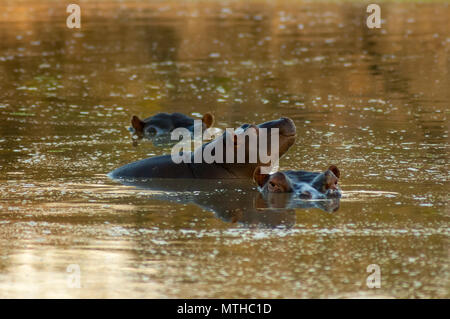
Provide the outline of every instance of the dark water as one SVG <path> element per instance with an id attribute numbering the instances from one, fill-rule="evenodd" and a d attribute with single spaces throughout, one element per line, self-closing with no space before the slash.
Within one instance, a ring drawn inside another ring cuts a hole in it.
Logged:
<path id="1" fill-rule="evenodd" d="M 81 2 L 82 26 L 79 30 L 67 28 L 65 7 L 56 1 L 0 1 L 0 297 L 356 297 L 449 297 L 449 105 L 450 7 L 444 3 L 381 3 L 383 28 L 370 30 L 365 25 L 365 6 L 357 3 L 266 2 L 262 1 L 165 3 L 117 2 Z M 158 148 L 147 142 L 133 148 L 126 128 L 133 113 L 144 117 L 159 111 L 177 111 L 197 116 L 209 111 L 215 113 L 218 128 L 237 127 L 243 123 L 258 123 L 284 116 L 292 118 L 297 126 L 297 142 L 280 162 L 282 169 L 324 170 L 330 163 L 337 164 L 342 171 L 341 186 L 345 194 L 334 214 L 313 206 L 288 205 L 262 199 L 254 187 L 246 185 L 190 183 L 188 191 L 170 193 L 120 185 L 104 175 L 116 167 L 144 157 L 168 153 L 170 148 Z M 381 289 L 367 288 L 367 265 L 378 264 L 381 271 Z M 69 288 L 67 267 L 72 264 L 80 266 L 81 288 Z"/>

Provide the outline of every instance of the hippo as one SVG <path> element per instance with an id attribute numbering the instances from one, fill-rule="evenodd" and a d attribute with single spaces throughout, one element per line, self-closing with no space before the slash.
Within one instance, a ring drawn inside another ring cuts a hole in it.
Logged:
<path id="1" fill-rule="evenodd" d="M 158 113 L 143 120 L 141 120 L 138 116 L 134 115 L 131 120 L 131 126 L 129 129 L 131 133 L 135 135 L 139 139 L 146 138 L 156 142 L 168 143 L 170 141 L 168 138 L 170 133 L 177 128 L 185 128 L 193 132 L 194 128 L 194 121 L 195 119 L 184 114 L 175 112 L 176 113 Z M 202 129 L 205 130 L 213 126 L 214 120 L 214 116 L 210 113 L 205 113 L 202 118 Z M 134 140 L 134 145 L 137 145 L 136 140 Z"/>
<path id="2" fill-rule="evenodd" d="M 258 135 L 258 130 L 262 128 L 267 129 L 268 136 L 272 133 L 272 129 L 278 129 L 279 138 L 278 142 L 278 157 L 282 157 L 294 143 L 296 136 L 296 128 L 294 123 L 290 118 L 283 117 L 279 119 L 270 121 L 257 125 L 244 124 L 240 128 L 240 132 L 233 136 L 234 144 L 229 145 L 226 141 L 230 136 L 228 131 L 209 143 L 206 143 L 193 152 L 184 154 L 189 158 L 194 159 L 195 153 L 206 149 L 215 143 L 222 142 L 223 148 L 223 158 L 227 158 L 227 153 L 231 153 L 230 147 L 233 147 L 234 156 L 237 156 L 235 150 L 239 148 L 244 148 L 246 155 L 245 161 L 240 163 L 236 161 L 230 163 L 226 161 L 209 163 L 203 162 L 199 163 L 194 161 L 175 163 L 170 155 L 165 155 L 148 158 L 131 163 L 118 168 L 108 174 L 108 176 L 114 179 L 123 178 L 131 179 L 136 178 L 185 178 L 216 179 L 225 179 L 244 178 L 251 179 L 257 166 L 268 166 L 268 163 L 262 163 L 259 153 L 255 162 L 249 161 L 248 158 L 249 143 L 238 144 L 240 139 L 235 137 L 239 134 L 246 134 L 251 127 Z M 271 144 L 269 139 L 267 146 L 270 149 Z"/>
<path id="3" fill-rule="evenodd" d="M 270 193 L 294 193 L 303 199 L 315 199 L 340 198 L 342 194 L 338 183 L 340 176 L 340 171 L 335 165 L 331 165 L 326 171 L 322 172 L 292 171 L 281 171 L 271 174 L 262 174 L 259 166 L 256 168 L 253 175 L 254 180 L 263 194 Z"/>

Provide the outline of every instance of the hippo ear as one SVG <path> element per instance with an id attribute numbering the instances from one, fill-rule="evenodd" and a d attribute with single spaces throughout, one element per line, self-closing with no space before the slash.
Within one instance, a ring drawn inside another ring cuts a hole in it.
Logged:
<path id="1" fill-rule="evenodd" d="M 334 173 L 332 170 L 328 170 L 322 174 L 324 174 L 324 175 L 322 192 L 327 190 L 330 189 L 337 189 L 338 178 Z"/>
<path id="2" fill-rule="evenodd" d="M 144 126 L 144 122 L 139 119 L 136 115 L 134 115 L 131 120 L 132 127 L 136 130 L 137 133 L 142 133 L 143 131 Z"/>
<path id="3" fill-rule="evenodd" d="M 328 168 L 328 170 L 332 171 L 337 178 L 340 178 L 340 170 L 336 167 L 338 166 L 332 165 Z"/>
<path id="4" fill-rule="evenodd" d="M 261 171 L 261 167 L 259 166 L 254 170 L 253 177 L 254 180 L 258 186 L 263 187 L 266 183 L 269 178 L 270 175 L 268 174 L 262 174 Z"/>
<path id="5" fill-rule="evenodd" d="M 205 113 L 202 118 L 202 122 L 205 124 L 206 128 L 209 128 L 213 125 L 214 121 L 214 116 L 210 113 Z"/>

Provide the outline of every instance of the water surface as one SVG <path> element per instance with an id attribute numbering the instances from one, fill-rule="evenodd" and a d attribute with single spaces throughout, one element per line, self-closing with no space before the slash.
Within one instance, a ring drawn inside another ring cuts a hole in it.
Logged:
<path id="1" fill-rule="evenodd" d="M 0 297 L 171 297 L 284 298 L 369 297 L 378 296 L 408 298 L 449 297 L 449 121 L 450 10 L 447 3 L 382 3 L 382 29 L 366 29 L 364 5 L 352 2 L 339 3 L 239 1 L 145 3 L 141 2 L 81 1 L 82 27 L 78 30 L 65 27 L 66 8 L 57 1 L 1 1 L 0 25 Z M 135 148 L 126 129 L 133 113 L 143 117 L 161 111 L 186 113 L 196 117 L 211 110 L 215 115 L 217 128 L 237 127 L 243 123 L 258 123 L 284 116 L 292 118 L 297 126 L 297 142 L 281 160 L 281 169 L 323 170 L 330 164 L 337 164 L 342 173 L 341 184 L 344 195 L 334 213 L 314 206 L 286 205 L 263 199 L 252 185 L 211 184 L 199 186 L 199 190 L 168 192 L 122 185 L 104 175 L 116 167 L 149 156 L 168 153 L 170 148 L 141 143 Z M 367 265 L 378 264 L 381 270 L 381 289 L 367 288 Z M 81 288 L 69 288 L 67 266 L 74 264 L 81 268 Z"/>

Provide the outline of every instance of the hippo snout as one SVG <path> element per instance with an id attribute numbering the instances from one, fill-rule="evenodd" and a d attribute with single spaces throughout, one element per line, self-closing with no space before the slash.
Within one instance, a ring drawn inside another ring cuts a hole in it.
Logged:
<path id="1" fill-rule="evenodd" d="M 279 130 L 279 134 L 283 136 L 288 137 L 295 136 L 296 132 L 296 127 L 293 121 L 289 118 L 285 117 L 281 117 L 280 119 L 266 122 L 259 125 L 257 126 L 260 128 L 268 128 L 266 129 L 278 128 Z"/>
<path id="2" fill-rule="evenodd" d="M 280 117 L 281 124 L 279 130 L 280 128 L 280 134 L 286 136 L 292 136 L 296 134 L 296 127 L 292 119 L 286 117 L 282 117 L 281 119 Z"/>

